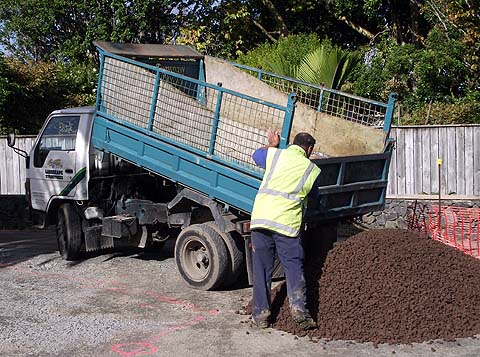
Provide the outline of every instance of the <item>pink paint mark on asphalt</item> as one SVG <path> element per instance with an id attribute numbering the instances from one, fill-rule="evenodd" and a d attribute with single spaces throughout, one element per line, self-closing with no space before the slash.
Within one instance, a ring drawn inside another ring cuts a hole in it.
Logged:
<path id="1" fill-rule="evenodd" d="M 114 345 L 112 348 L 112 351 L 122 355 L 130 357 L 130 356 L 147 355 L 155 353 L 158 351 L 158 348 L 152 344 L 148 342 L 135 342 L 131 343 L 127 343 Z"/>
<path id="2" fill-rule="evenodd" d="M 197 324 L 206 319 L 204 316 L 197 316 L 196 318 L 190 321 L 183 324 L 174 325 L 166 330 L 157 335 L 151 337 L 149 340 L 117 344 L 113 346 L 111 350 L 115 352 L 124 356 L 133 357 L 131 356 L 146 355 L 157 353 L 158 349 L 153 343 L 164 336 L 175 331 L 179 330 L 184 329 Z"/>
<path id="3" fill-rule="evenodd" d="M 206 320 L 207 316 L 214 316 L 218 314 L 218 310 L 201 308 L 186 300 L 182 300 L 172 297 L 166 296 L 153 292 L 134 292 L 128 285 L 114 281 L 108 281 L 78 277 L 70 275 L 55 273 L 48 273 L 36 271 L 26 268 L 0 263 L 0 268 L 6 268 L 37 277 L 49 279 L 55 279 L 74 282 L 79 284 L 77 288 L 85 288 L 102 290 L 134 297 L 153 299 L 159 302 L 180 306 L 193 312 L 197 312 L 202 314 L 185 323 L 174 325 L 145 341 L 139 341 L 122 343 L 112 346 L 111 350 L 121 355 L 129 357 L 145 355 L 150 355 L 158 352 L 158 349 L 153 343 L 166 335 L 178 330 L 185 329 Z M 145 308 L 155 308 L 153 304 L 145 303 L 138 306 Z"/>
<path id="4" fill-rule="evenodd" d="M 196 305 L 188 301 L 182 300 L 178 300 L 175 298 L 173 298 L 161 295 L 152 292 L 148 292 L 144 294 L 152 297 L 156 300 L 161 302 L 165 302 L 181 306 L 194 312 L 200 312 L 207 313 L 212 316 L 216 315 L 219 311 L 215 309 L 205 309 L 197 307 Z"/>

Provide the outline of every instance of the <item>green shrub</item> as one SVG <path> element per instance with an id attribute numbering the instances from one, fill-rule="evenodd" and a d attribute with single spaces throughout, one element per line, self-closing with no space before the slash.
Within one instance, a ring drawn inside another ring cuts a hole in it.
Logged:
<path id="1" fill-rule="evenodd" d="M 95 100 L 96 75 L 93 65 L 55 64 L 50 62 L 24 62 L 10 58 L 5 58 L 0 73 L 0 132 L 6 132 L 13 129 L 20 134 L 34 134 L 38 131 L 49 113 L 56 109 L 79 106 L 93 105 Z"/>
<path id="2" fill-rule="evenodd" d="M 239 63 L 257 68 L 261 68 L 267 71 L 273 71 L 272 64 L 277 58 L 281 58 L 283 62 L 287 63 L 291 66 L 295 66 L 299 65 L 304 57 L 320 45 L 320 41 L 315 34 L 300 34 L 298 35 L 293 35 L 281 38 L 275 43 L 271 43 L 267 42 L 254 49 L 246 54 L 240 56 L 235 60 Z"/>
<path id="3" fill-rule="evenodd" d="M 404 125 L 427 125 L 466 124 L 480 124 L 480 101 L 471 101 L 463 99 L 453 103 L 446 103 L 434 102 L 431 104 L 426 104 L 422 107 L 411 114 L 401 118 L 401 123 Z"/>

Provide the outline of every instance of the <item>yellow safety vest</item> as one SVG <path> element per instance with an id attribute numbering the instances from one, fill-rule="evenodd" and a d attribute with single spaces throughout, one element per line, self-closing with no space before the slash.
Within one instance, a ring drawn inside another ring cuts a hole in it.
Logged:
<path id="1" fill-rule="evenodd" d="M 316 179 L 320 173 L 320 168 L 307 158 L 304 149 L 296 145 L 292 145 L 285 149 L 269 148 L 267 153 L 266 168 L 261 185 L 255 199 L 251 216 L 250 229 L 266 229 L 277 232 L 286 236 L 294 237 L 299 236 L 302 222 L 304 201 L 306 197 L 312 188 Z"/>

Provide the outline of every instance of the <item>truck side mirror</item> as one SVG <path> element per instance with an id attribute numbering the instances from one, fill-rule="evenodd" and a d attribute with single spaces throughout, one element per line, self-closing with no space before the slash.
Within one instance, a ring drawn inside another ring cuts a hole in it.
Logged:
<path id="1" fill-rule="evenodd" d="M 12 148 L 15 153 L 27 159 L 27 167 L 28 165 L 28 153 L 24 150 L 14 147 L 16 141 L 16 137 L 14 133 L 9 133 L 7 136 L 7 145 Z"/>
<path id="2" fill-rule="evenodd" d="M 7 145 L 10 147 L 14 147 L 16 139 L 15 134 L 13 133 L 9 133 L 7 137 Z"/>

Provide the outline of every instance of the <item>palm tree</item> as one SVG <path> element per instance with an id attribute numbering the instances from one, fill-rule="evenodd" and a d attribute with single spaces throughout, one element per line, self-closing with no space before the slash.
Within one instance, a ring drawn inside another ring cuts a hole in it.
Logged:
<path id="1" fill-rule="evenodd" d="M 282 76 L 294 78 L 301 81 L 322 86 L 332 89 L 341 90 L 347 79 L 355 67 L 361 60 L 361 56 L 358 52 L 348 51 L 332 45 L 328 42 L 324 42 L 318 48 L 306 55 L 298 65 L 287 62 L 283 57 L 276 54 L 268 61 L 269 66 L 273 72 Z M 284 93 L 296 92 L 298 100 L 316 109 L 339 114 L 338 111 L 345 111 L 346 102 L 343 96 L 326 91 L 325 93 L 317 88 L 301 84 L 297 84 L 275 77 L 270 77 L 268 83 Z"/>
<path id="2" fill-rule="evenodd" d="M 322 45 L 312 52 L 305 56 L 300 65 L 295 69 L 295 78 L 307 82 L 315 84 L 323 85 L 329 88 L 340 90 L 348 77 L 354 68 L 361 60 L 361 56 L 356 52 L 347 51 L 336 47 Z"/>

